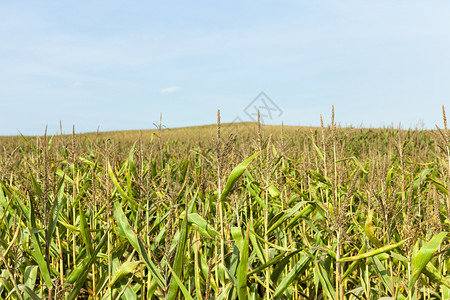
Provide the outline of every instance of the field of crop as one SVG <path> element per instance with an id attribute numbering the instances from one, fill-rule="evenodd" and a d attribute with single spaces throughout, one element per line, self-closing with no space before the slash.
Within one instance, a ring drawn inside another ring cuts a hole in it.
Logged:
<path id="1" fill-rule="evenodd" d="M 318 128 L 302 128 L 248 124 L 226 124 L 193 128 L 147 131 L 0 138 L 0 298 L 5 299 L 384 299 L 450 299 L 450 260 L 447 233 L 450 229 L 450 137 L 444 113 L 444 125 L 433 131 L 422 130 L 341 128 L 333 121 Z"/>

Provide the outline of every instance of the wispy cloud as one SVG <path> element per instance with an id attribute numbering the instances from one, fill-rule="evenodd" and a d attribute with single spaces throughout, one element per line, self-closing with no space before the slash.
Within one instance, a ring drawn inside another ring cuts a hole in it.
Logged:
<path id="1" fill-rule="evenodd" d="M 176 93 L 181 91 L 181 88 L 177 87 L 166 87 L 168 88 L 164 88 L 160 90 L 160 93 L 163 94 L 171 94 Z"/>
<path id="2" fill-rule="evenodd" d="M 75 88 L 79 88 L 83 86 L 83 83 L 80 81 L 76 81 L 72 83 L 71 86 L 71 87 Z"/>

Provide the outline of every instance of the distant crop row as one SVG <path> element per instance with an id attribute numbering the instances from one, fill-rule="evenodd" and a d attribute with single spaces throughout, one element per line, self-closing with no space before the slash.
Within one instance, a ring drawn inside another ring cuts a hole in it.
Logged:
<path id="1" fill-rule="evenodd" d="M 444 113 L 444 127 L 433 131 L 393 129 L 344 129 L 337 126 L 333 118 L 329 126 L 300 130 L 247 124 L 233 128 L 220 124 L 206 137 L 200 138 L 193 131 L 191 139 L 175 138 L 163 129 L 151 133 L 143 132 L 132 142 L 115 135 L 60 135 L 3 140 L 0 158 L 0 299 L 348 299 L 450 299 L 450 266 L 448 233 L 450 229 L 450 136 Z"/>

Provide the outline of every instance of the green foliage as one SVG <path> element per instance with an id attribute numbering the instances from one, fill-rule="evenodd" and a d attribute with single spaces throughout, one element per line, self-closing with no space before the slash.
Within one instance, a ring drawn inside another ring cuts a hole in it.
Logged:
<path id="1" fill-rule="evenodd" d="M 210 142 L 215 126 L 154 132 L 107 133 L 68 136 L 1 138 L 3 152 L 0 156 L 0 299 L 259 299 L 446 299 L 450 295 L 449 252 L 447 234 L 450 230 L 449 163 L 450 135 L 445 128 L 436 134 L 419 130 L 369 129 L 340 129 L 335 126 L 314 129 L 284 128 L 264 126 L 258 134 L 255 124 L 221 125 L 222 140 Z"/>

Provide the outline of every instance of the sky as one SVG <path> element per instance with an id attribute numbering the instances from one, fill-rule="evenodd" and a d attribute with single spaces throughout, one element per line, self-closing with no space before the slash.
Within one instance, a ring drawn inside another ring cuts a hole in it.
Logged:
<path id="1" fill-rule="evenodd" d="M 450 1 L 383 0 L 297 1 L 278 0 L 240 1 L 127 1 L 111 0 L 11 1 L 0 1 L 0 135 L 42 135 L 47 125 L 49 135 L 58 132 L 62 123 L 63 133 L 71 133 L 73 124 L 77 132 L 141 129 L 154 129 L 162 113 L 162 125 L 168 128 L 216 123 L 217 108 L 221 110 L 221 122 L 253 121 L 258 107 L 264 124 L 280 124 L 300 126 L 320 126 L 320 114 L 327 125 L 330 121 L 332 104 L 335 108 L 335 120 L 343 126 L 368 127 L 399 126 L 406 128 L 434 128 L 435 124 L 442 126 L 442 106 L 447 104 L 450 115 Z"/>

